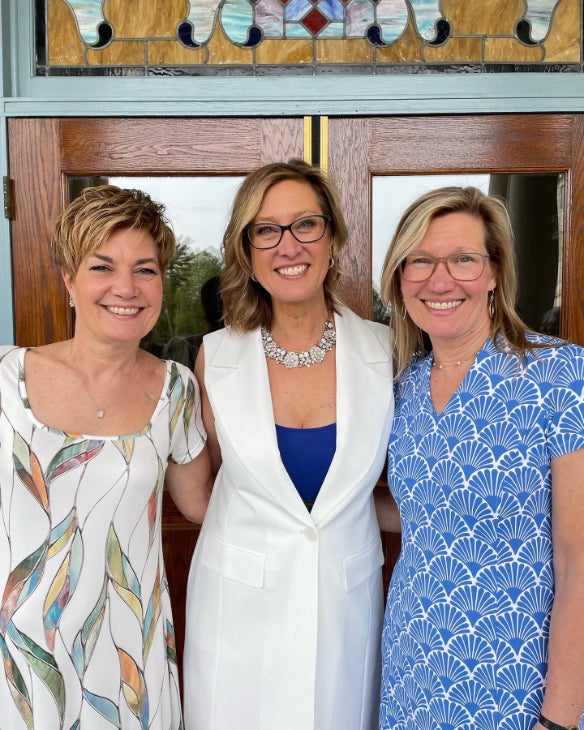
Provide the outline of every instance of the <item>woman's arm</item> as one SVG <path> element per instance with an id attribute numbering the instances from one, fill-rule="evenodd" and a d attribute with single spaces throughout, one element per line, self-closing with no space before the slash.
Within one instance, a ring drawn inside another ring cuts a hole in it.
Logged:
<path id="1" fill-rule="evenodd" d="M 217 438 L 214 418 L 208 396 L 206 391 L 204 379 L 205 363 L 204 344 L 202 344 L 198 353 L 195 365 L 195 373 L 200 389 L 203 421 L 207 435 L 207 444 L 210 456 L 213 475 L 217 474 L 222 462 L 221 454 Z"/>
<path id="2" fill-rule="evenodd" d="M 552 460 L 552 527 L 553 561 L 555 580 L 555 594 L 550 626 L 547 686 L 541 712 L 548 719 L 561 725 L 578 725 L 584 706 L 584 622 L 582 618 L 584 607 L 584 448 Z M 536 730 L 544 730 L 539 723 Z"/>
<path id="3" fill-rule="evenodd" d="M 397 505 L 388 487 L 376 487 L 374 491 L 374 499 L 378 522 L 381 531 L 398 533 L 401 532 L 401 526 L 399 512 Z"/>
<path id="4" fill-rule="evenodd" d="M 205 446 L 195 459 L 185 464 L 178 464 L 169 460 L 165 476 L 165 484 L 174 502 L 184 517 L 195 523 L 202 524 L 210 498 L 213 481 L 210 458 L 207 446 Z"/>

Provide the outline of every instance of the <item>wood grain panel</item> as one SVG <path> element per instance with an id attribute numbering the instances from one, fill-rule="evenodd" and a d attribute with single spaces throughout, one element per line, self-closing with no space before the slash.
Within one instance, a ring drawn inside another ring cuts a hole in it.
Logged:
<path id="1" fill-rule="evenodd" d="M 368 129 L 369 170 L 378 174 L 405 174 L 423 171 L 427 173 L 450 171 L 504 171 L 531 172 L 567 170 L 571 164 L 571 130 L 574 119 L 569 115 L 530 114 L 526 115 L 500 115 L 375 118 L 370 119 Z"/>
<path id="2" fill-rule="evenodd" d="M 314 57 L 313 50 L 313 39 L 303 38 L 281 39 L 273 40 L 265 38 L 255 50 L 257 65 L 274 65 L 278 64 L 291 65 L 298 65 L 312 62 Z"/>
<path id="3" fill-rule="evenodd" d="M 582 24 L 582 17 L 584 9 L 581 0 L 559 0 L 552 18 L 548 34 L 544 41 L 545 49 L 545 63 L 579 63 L 581 57 L 580 44 L 580 35 Z"/>
<path id="4" fill-rule="evenodd" d="M 267 118 L 260 121 L 260 160 L 258 164 L 262 165 L 274 162 L 287 161 L 292 158 L 303 158 L 304 133 L 303 120 L 296 118 L 287 118 Z"/>
<path id="5" fill-rule="evenodd" d="M 50 65 L 59 66 L 83 66 L 85 62 L 84 52 L 85 48 L 83 41 L 80 36 L 75 16 L 70 4 L 63 0 L 48 0 L 47 16 L 50 20 L 48 27 L 48 59 Z"/>
<path id="6" fill-rule="evenodd" d="M 92 66 L 140 66 L 144 64 L 146 60 L 146 42 L 139 40 L 114 40 L 103 49 L 96 49 L 88 48 L 86 53 L 87 65 Z"/>
<path id="7" fill-rule="evenodd" d="M 524 0 L 484 0 L 479 3 L 462 3 L 458 0 L 441 0 L 440 10 L 444 17 L 451 23 L 453 35 L 478 35 L 482 36 L 499 35 L 503 36 L 512 34 L 516 23 L 520 20 L 525 10 Z"/>
<path id="8" fill-rule="evenodd" d="M 53 267 L 48 246 L 53 221 L 62 209 L 63 193 L 59 161 L 58 132 L 59 121 L 47 119 L 8 119 L 9 162 L 14 194 L 14 219 L 11 224 L 15 322 L 15 343 L 25 346 L 34 346 L 69 337 L 71 333 L 71 320 L 66 303 L 66 291 L 58 271 Z"/>
<path id="9" fill-rule="evenodd" d="M 107 118 L 87 119 L 71 118 L 62 120 L 61 144 L 63 171 L 69 174 L 98 175 L 149 174 L 153 175 L 192 174 L 244 174 L 261 163 L 260 125 L 258 119 L 201 119 Z"/>
<path id="10" fill-rule="evenodd" d="M 564 249 L 563 282 L 562 334 L 570 340 L 584 345 L 584 193 L 584 116 L 578 115 L 574 119 L 571 137 L 573 152 L 573 162 L 567 178 L 566 199 L 570 202 L 566 207 Z"/>
<path id="11" fill-rule="evenodd" d="M 341 256 L 341 263 L 346 275 L 343 280 L 344 302 L 362 317 L 371 317 L 372 289 L 370 190 L 371 185 L 369 167 L 368 130 L 369 121 L 365 118 L 356 119 L 332 118 L 329 122 L 329 174 L 339 190 L 341 208 L 345 216 L 349 233 L 348 242 Z"/>
<path id="12" fill-rule="evenodd" d="M 183 45 L 177 40 L 149 40 L 146 45 L 147 59 L 147 64 L 153 66 L 201 65 L 205 63 L 207 59 L 207 52 L 204 46 L 196 48 L 188 48 Z"/>

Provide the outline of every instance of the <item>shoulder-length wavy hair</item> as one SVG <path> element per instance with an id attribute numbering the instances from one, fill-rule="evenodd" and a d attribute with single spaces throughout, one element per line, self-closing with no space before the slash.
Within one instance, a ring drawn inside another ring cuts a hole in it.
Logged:
<path id="1" fill-rule="evenodd" d="M 503 202 L 497 198 L 485 194 L 475 187 L 453 187 L 438 188 L 421 196 L 406 209 L 399 222 L 384 262 L 381 279 L 381 298 L 391 311 L 391 323 L 394 334 L 394 353 L 396 374 L 401 373 L 414 355 L 427 353 L 430 348 L 428 337 L 415 324 L 405 310 L 401 293 L 401 266 L 406 257 L 419 246 L 432 220 L 456 212 L 467 213 L 482 219 L 485 230 L 485 246 L 497 282 L 493 294 L 493 315 L 491 319 L 491 334 L 496 345 L 504 343 L 505 349 L 521 357 L 529 350 L 537 349 L 538 344 L 529 341 L 525 335 L 529 330 L 516 311 L 517 280 L 514 251 L 514 241 L 508 212 Z M 489 306 L 485 299 L 485 310 Z"/>
<path id="2" fill-rule="evenodd" d="M 233 205 L 231 216 L 224 235 L 223 248 L 225 267 L 221 277 L 221 294 L 223 301 L 224 322 L 240 332 L 248 332 L 260 326 L 271 327 L 272 319 L 272 306 L 270 294 L 254 279 L 251 261 L 250 245 L 245 232 L 246 227 L 252 223 L 260 208 L 268 190 L 280 182 L 291 180 L 309 184 L 314 191 L 322 213 L 330 217 L 331 250 L 332 264 L 328 271 L 323 285 L 326 304 L 330 311 L 336 311 L 340 301 L 340 280 L 342 272 L 339 262 L 339 254 L 346 243 L 348 234 L 346 224 L 339 205 L 337 192 L 332 183 L 320 169 L 298 159 L 268 164 L 248 174 L 238 190 Z"/>
<path id="3" fill-rule="evenodd" d="M 117 231 L 128 229 L 137 229 L 149 233 L 154 241 L 159 265 L 164 275 L 175 249 L 175 235 L 164 213 L 165 209 L 163 205 L 151 199 L 149 195 L 141 190 L 120 188 L 113 185 L 101 185 L 83 189 L 81 195 L 70 203 L 56 221 L 50 243 L 50 248 L 54 264 L 74 279 L 82 261 L 90 254 L 97 250 Z"/>

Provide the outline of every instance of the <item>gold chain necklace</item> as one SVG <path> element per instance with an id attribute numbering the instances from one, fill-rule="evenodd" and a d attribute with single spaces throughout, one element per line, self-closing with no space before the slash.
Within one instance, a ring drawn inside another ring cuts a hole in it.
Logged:
<path id="1" fill-rule="evenodd" d="M 89 387 L 87 377 L 82 374 L 72 354 L 72 345 L 71 343 L 70 352 L 70 360 L 77 376 L 84 385 L 87 393 L 96 408 L 95 416 L 99 419 L 105 418 L 106 411 L 127 381 L 124 379 L 118 388 L 116 388 L 114 392 L 104 405 L 99 405 L 93 396 Z M 128 376 L 133 371 L 137 363 L 138 354 L 137 352 L 135 360 L 127 372 Z"/>
<path id="2" fill-rule="evenodd" d="M 434 367 L 440 370 L 446 368 L 457 367 L 465 363 L 473 362 L 476 358 L 481 350 L 475 352 L 471 357 L 459 360 L 452 363 L 443 363 L 439 364 L 433 359 L 432 363 L 432 367 Z"/>

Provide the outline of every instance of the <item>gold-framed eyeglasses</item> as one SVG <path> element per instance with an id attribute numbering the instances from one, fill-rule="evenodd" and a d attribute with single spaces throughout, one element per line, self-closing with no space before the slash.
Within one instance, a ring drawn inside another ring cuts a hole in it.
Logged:
<path id="1" fill-rule="evenodd" d="M 284 233 L 287 229 L 297 241 L 303 244 L 308 244 L 316 242 L 322 239 L 331 220 L 330 216 L 322 214 L 315 214 L 297 219 L 286 225 L 281 225 L 274 223 L 256 223 L 248 226 L 243 230 L 253 248 L 260 249 L 270 249 L 279 245 Z"/>
<path id="2" fill-rule="evenodd" d="M 472 281 L 478 279 L 485 269 L 486 261 L 490 258 L 490 254 L 482 254 L 474 252 L 463 252 L 444 257 L 435 257 L 425 254 L 410 254 L 401 262 L 401 274 L 404 279 L 411 282 L 423 282 L 430 278 L 434 273 L 439 263 L 443 263 L 449 275 L 457 281 Z"/>

